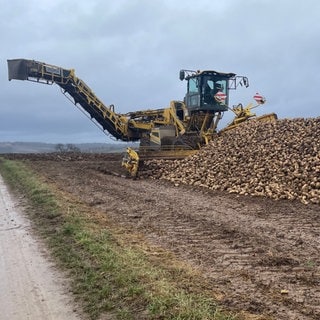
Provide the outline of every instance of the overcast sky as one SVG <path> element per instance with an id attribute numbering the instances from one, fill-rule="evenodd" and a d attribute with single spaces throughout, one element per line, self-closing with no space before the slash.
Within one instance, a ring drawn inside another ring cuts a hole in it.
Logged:
<path id="1" fill-rule="evenodd" d="M 0 54 L 0 141 L 34 141 L 58 143 L 107 142 L 113 141 L 100 130 L 63 95 L 57 85 L 50 86 L 24 81 L 8 81 L 7 59 L 22 58 L 36 60 L 70 69 L 74 68 L 77 76 L 86 82 L 101 100 L 107 105 L 114 104 L 117 111 L 121 113 L 138 110 L 166 107 L 171 100 L 183 100 L 187 82 L 178 80 L 179 69 L 202 70 L 206 69 L 234 73 L 247 76 L 250 82 L 249 88 L 240 88 L 236 91 L 231 91 L 231 104 L 253 102 L 252 96 L 258 92 L 266 97 L 267 103 L 255 111 L 259 114 L 276 112 L 279 118 L 320 117 L 320 106 L 318 94 L 320 86 L 320 0 L 295 1 L 291 0 L 112 0 L 0 0 L 1 49 Z M 224 115 L 222 124 L 233 116 L 229 112 Z"/>

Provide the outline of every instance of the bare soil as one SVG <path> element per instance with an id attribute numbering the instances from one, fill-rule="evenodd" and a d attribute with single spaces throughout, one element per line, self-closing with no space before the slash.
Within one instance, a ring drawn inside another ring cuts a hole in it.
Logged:
<path id="1" fill-rule="evenodd" d="M 134 180 L 125 178 L 120 165 L 121 155 L 82 155 L 20 155 L 26 162 L 49 182 L 70 193 L 93 208 L 104 212 L 115 223 L 132 228 L 145 236 L 150 243 L 171 251 L 179 258 L 201 271 L 206 280 L 206 285 L 222 306 L 237 312 L 245 311 L 251 314 L 261 315 L 258 319 L 320 319 L 320 207 L 316 205 L 304 205 L 299 202 L 267 199 L 262 197 L 239 196 L 184 186 L 177 187 L 164 181 L 145 179 Z"/>

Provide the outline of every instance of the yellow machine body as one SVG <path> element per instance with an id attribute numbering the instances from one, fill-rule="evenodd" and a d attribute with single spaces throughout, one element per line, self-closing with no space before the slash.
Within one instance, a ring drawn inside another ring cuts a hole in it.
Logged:
<path id="1" fill-rule="evenodd" d="M 180 80 L 187 80 L 187 91 L 183 101 L 177 100 L 171 101 L 168 107 L 161 109 L 153 109 L 131 112 L 124 114 L 117 113 L 113 105 L 106 106 L 82 80 L 76 77 L 74 69 L 66 69 L 39 61 L 22 59 L 8 60 L 8 71 L 9 79 L 26 80 L 40 83 L 57 84 L 65 95 L 77 106 L 83 110 L 103 131 L 122 141 L 140 141 L 139 150 L 128 149 L 122 164 L 133 177 L 138 174 L 139 163 L 144 160 L 157 158 L 170 159 L 182 158 L 195 153 L 203 146 L 209 143 L 217 132 L 217 126 L 225 111 L 231 110 L 235 113 L 235 117 L 225 130 L 231 129 L 256 116 L 250 111 L 256 106 L 250 105 L 244 108 L 240 105 L 229 109 L 229 90 L 236 89 L 239 84 L 248 87 L 248 78 L 241 76 L 237 76 L 233 73 L 224 73 L 211 70 L 201 71 L 180 70 Z M 271 114 L 260 117 L 261 121 L 273 121 L 277 115 Z"/>

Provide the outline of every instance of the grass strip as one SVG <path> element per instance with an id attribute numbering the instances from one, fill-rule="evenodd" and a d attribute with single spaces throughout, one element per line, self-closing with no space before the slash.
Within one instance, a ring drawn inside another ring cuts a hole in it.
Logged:
<path id="1" fill-rule="evenodd" d="M 169 253 L 146 246 L 135 245 L 134 234 L 126 233 L 121 234 L 120 230 L 99 221 L 90 213 L 88 208 L 73 200 L 46 183 L 24 164 L 18 161 L 13 161 L 0 158 L 0 172 L 8 185 L 27 199 L 29 205 L 27 211 L 36 229 L 47 242 L 50 249 L 58 264 L 69 273 L 72 290 L 76 299 L 86 312 L 90 319 L 97 319 L 108 313 L 108 319 L 195 319 L 231 320 L 237 318 L 229 314 L 220 312 L 218 307 L 211 294 L 199 285 L 197 275 L 185 266 L 177 262 Z"/>

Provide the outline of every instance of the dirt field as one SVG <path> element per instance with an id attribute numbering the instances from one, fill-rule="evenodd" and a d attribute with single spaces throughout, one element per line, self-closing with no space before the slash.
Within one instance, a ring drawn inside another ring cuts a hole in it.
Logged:
<path id="1" fill-rule="evenodd" d="M 73 156 L 52 156 L 46 155 L 18 156 L 28 160 L 29 165 L 45 178 L 48 182 L 56 184 L 60 188 L 75 195 L 83 202 L 89 204 L 92 208 L 101 210 L 116 223 L 131 227 L 141 233 L 153 244 L 174 252 L 176 256 L 198 268 L 206 278 L 214 296 L 219 300 L 221 305 L 236 311 L 243 311 L 276 319 L 320 319 L 320 207 L 316 205 L 304 205 L 298 202 L 282 201 L 275 201 L 263 198 L 244 197 L 181 186 L 177 187 L 168 183 L 156 180 L 131 180 L 110 173 L 122 173 L 119 155 L 81 155 Z"/>

